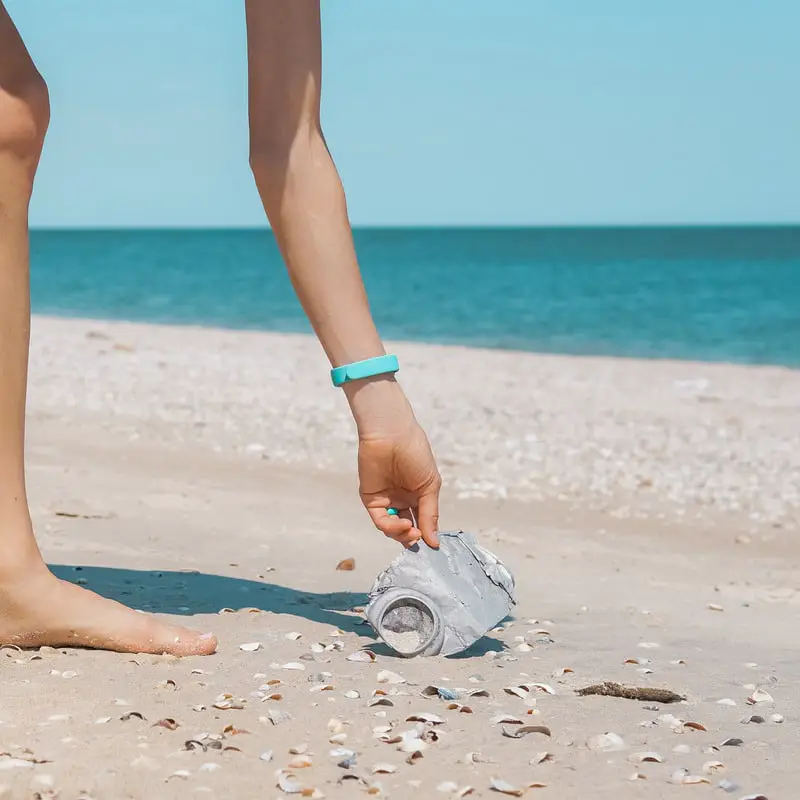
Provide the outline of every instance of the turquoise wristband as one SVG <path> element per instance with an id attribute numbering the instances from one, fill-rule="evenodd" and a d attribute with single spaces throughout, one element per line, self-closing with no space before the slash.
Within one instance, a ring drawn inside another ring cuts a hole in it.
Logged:
<path id="1" fill-rule="evenodd" d="M 350 382 L 385 374 L 392 374 L 399 371 L 399 363 L 396 355 L 384 355 L 333 368 L 331 372 L 331 378 L 334 386 L 338 387 Z"/>

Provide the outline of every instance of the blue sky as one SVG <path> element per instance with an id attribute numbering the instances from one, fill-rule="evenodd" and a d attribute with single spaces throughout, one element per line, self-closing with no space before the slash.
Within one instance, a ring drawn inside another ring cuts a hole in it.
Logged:
<path id="1" fill-rule="evenodd" d="M 323 126 L 346 186 L 352 219 L 357 224 L 551 224 L 800 222 L 800 105 L 798 101 L 800 5 L 796 0 L 673 0 L 658 2 L 633 0 L 334 0 L 323 4 L 325 55 Z M 103 0 L 5 0 L 51 88 L 53 119 L 33 204 L 32 223 L 38 226 L 251 226 L 265 223 L 247 165 L 244 3 L 227 0 L 142 0 L 132 3 Z"/>

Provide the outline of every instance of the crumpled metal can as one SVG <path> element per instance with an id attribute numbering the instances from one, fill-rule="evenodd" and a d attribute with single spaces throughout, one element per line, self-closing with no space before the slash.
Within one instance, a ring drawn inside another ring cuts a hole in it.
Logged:
<path id="1" fill-rule="evenodd" d="M 506 617 L 515 603 L 515 582 L 510 572 L 495 555 L 478 545 L 473 535 L 462 532 L 444 532 L 439 534 L 440 548 L 435 550 L 421 543 L 405 551 L 375 581 L 366 611 L 367 619 L 384 642 L 403 657 L 452 655 L 464 650 L 481 638 Z"/>

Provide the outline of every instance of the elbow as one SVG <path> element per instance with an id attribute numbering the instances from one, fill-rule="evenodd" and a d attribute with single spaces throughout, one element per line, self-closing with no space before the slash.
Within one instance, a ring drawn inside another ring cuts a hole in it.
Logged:
<path id="1" fill-rule="evenodd" d="M 320 159 L 330 159 L 320 126 L 316 124 L 304 124 L 292 132 L 282 131 L 279 126 L 265 130 L 251 130 L 249 158 L 250 167 L 258 190 L 265 200 L 277 192 L 282 192 L 284 187 L 297 175 L 301 175 L 320 163 Z"/>

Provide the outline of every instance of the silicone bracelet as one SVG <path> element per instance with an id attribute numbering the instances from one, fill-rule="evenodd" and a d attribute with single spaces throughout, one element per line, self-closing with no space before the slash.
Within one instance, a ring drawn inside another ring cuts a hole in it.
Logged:
<path id="1" fill-rule="evenodd" d="M 331 372 L 331 378 L 334 386 L 338 387 L 353 381 L 385 374 L 392 374 L 399 371 L 399 363 L 396 355 L 384 355 L 333 368 Z"/>

